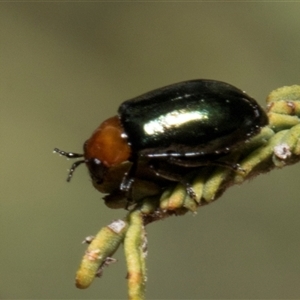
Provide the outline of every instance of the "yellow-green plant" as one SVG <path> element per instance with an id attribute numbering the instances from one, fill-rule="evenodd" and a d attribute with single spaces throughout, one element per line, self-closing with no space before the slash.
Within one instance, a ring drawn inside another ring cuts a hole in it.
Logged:
<path id="1" fill-rule="evenodd" d="M 174 215 L 182 215 L 190 211 L 195 212 L 198 208 L 219 198 L 226 189 L 235 184 L 240 184 L 248 179 L 271 170 L 293 164 L 300 160 L 300 85 L 279 88 L 271 92 L 267 99 L 267 110 L 269 121 L 269 125 L 263 128 L 260 133 L 224 158 L 230 161 L 239 164 L 241 168 L 237 171 L 229 168 L 209 166 L 194 169 L 189 175 L 189 179 L 197 196 L 197 202 L 186 194 L 186 188 L 180 184 L 171 184 L 161 190 L 160 183 L 155 178 L 146 180 L 137 178 L 132 194 L 133 201 L 129 208 L 126 197 L 117 189 L 125 169 L 129 167 L 124 164 L 111 171 L 101 185 L 93 184 L 99 191 L 109 193 L 104 198 L 106 205 L 112 208 L 128 208 L 127 216 L 122 220 L 118 220 L 101 229 L 95 237 L 86 239 L 90 243 L 86 251 L 76 276 L 76 287 L 81 288 L 87 288 L 92 282 L 95 277 L 101 275 L 104 267 L 113 261 L 112 256 L 123 242 L 128 271 L 128 291 L 129 299 L 143 300 L 145 296 L 145 289 L 146 273 L 145 260 L 147 252 L 147 243 L 145 231 L 145 226 L 150 223 Z"/>

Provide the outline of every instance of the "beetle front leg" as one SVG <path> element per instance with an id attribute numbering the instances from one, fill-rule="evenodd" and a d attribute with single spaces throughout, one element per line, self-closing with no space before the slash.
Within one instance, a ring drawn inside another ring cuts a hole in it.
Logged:
<path id="1" fill-rule="evenodd" d="M 132 186 L 134 182 L 137 168 L 137 161 L 135 160 L 128 170 L 124 175 L 122 179 L 122 181 L 120 185 L 120 190 L 124 192 L 126 192 L 127 196 L 128 202 L 132 202 L 132 195 L 131 190 L 132 192 Z"/>

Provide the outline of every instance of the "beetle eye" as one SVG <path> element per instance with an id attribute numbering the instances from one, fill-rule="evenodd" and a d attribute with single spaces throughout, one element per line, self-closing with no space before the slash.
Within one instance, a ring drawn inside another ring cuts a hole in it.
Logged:
<path id="1" fill-rule="evenodd" d="M 87 161 L 87 165 L 91 176 L 93 181 L 96 181 L 97 184 L 101 184 L 103 181 L 103 179 L 107 171 L 107 167 L 98 159 L 96 158 L 92 158 Z"/>

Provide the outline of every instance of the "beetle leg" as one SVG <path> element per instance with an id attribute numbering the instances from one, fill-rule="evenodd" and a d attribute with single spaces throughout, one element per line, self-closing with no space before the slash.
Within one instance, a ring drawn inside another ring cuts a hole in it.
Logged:
<path id="1" fill-rule="evenodd" d="M 189 182 L 182 176 L 176 172 L 166 171 L 166 169 L 164 168 L 160 168 L 159 163 L 160 162 L 156 161 L 153 160 L 149 162 L 149 167 L 155 172 L 156 176 L 172 181 L 178 182 L 182 184 L 185 188 L 187 193 L 192 199 L 198 203 L 196 194 L 193 188 Z"/>
<path id="2" fill-rule="evenodd" d="M 133 183 L 134 183 L 136 171 L 137 169 L 137 160 L 134 160 L 134 161 L 127 172 L 124 175 L 122 181 L 120 185 L 120 190 L 126 192 L 128 202 L 127 207 L 130 202 L 131 202 L 132 198 L 132 193 L 131 195 L 132 187 Z"/>
<path id="3" fill-rule="evenodd" d="M 169 157 L 168 160 L 170 164 L 173 164 L 178 166 L 187 167 L 191 167 L 212 166 L 220 166 L 226 168 L 228 168 L 234 171 L 239 171 L 244 172 L 244 171 L 238 163 L 226 161 L 212 160 L 214 159 L 199 160 L 182 157 L 181 158 L 175 157 Z"/>
<path id="4" fill-rule="evenodd" d="M 192 199 L 198 204 L 199 202 L 197 198 L 197 196 L 192 186 L 189 182 L 184 179 L 183 180 L 179 182 L 184 185 L 186 189 L 186 191 L 190 198 Z"/>

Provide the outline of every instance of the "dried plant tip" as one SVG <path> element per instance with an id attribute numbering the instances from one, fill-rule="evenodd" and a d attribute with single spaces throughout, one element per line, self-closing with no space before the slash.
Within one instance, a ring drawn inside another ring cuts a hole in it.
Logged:
<path id="1" fill-rule="evenodd" d="M 274 155 L 278 158 L 284 160 L 290 157 L 292 154 L 290 150 L 290 146 L 285 143 L 277 145 L 274 148 Z"/>

